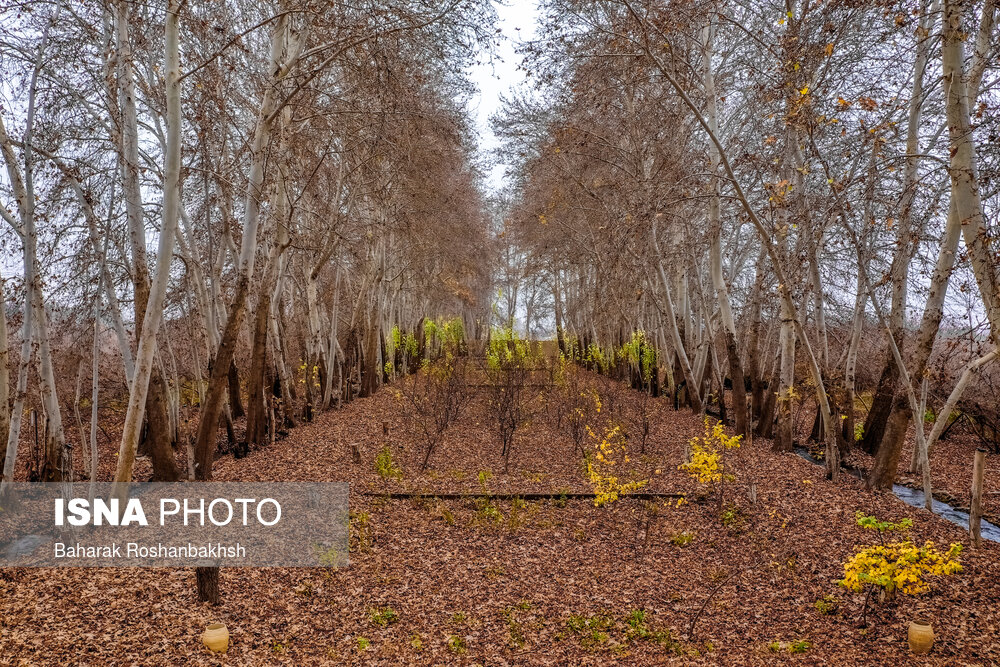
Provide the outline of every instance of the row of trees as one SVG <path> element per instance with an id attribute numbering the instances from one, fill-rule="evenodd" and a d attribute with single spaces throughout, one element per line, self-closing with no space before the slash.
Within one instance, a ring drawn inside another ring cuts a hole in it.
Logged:
<path id="1" fill-rule="evenodd" d="M 37 407 L 43 440 L 36 477 L 46 480 L 72 479 L 74 466 L 97 476 L 98 410 L 125 410 L 114 481 L 131 481 L 137 454 L 149 453 L 155 480 L 210 479 L 221 423 L 235 439 L 234 420 L 246 415 L 241 449 L 263 444 L 284 424 L 373 391 L 396 371 L 391 331 L 416 331 L 425 315 L 458 314 L 472 333 L 489 312 L 490 280 L 488 227 L 464 104 L 471 91 L 463 73 L 471 59 L 491 49 L 492 6 L 477 0 L 428 3 L 417 0 L 365 3 L 170 0 L 153 4 L 111 0 L 95 3 L 9 3 L 0 9 L 0 56 L 5 102 L 0 110 L 0 144 L 6 177 L 0 180 L 4 257 L 23 259 L 20 277 L 6 261 L 0 333 L 0 431 L 5 439 L 2 484 L 18 475 L 23 414 Z M 186 474 L 177 465 L 182 403 L 200 406 Z M 21 348 L 10 361 L 16 378 L 7 377 L 8 340 Z M 90 433 L 82 424 L 90 392 Z M 66 414 L 73 414 L 79 429 L 67 428 Z"/>
<path id="2" fill-rule="evenodd" d="M 876 457 L 870 485 L 891 487 L 908 427 L 916 425 L 915 467 L 921 465 L 929 489 L 927 454 L 961 397 L 951 391 L 958 376 L 991 375 L 1000 332 L 996 214 L 999 208 L 996 1 L 860 2 L 806 0 L 673 2 L 548 0 L 539 39 L 524 48 L 538 93 L 514 97 L 495 121 L 510 159 L 518 164 L 505 218 L 505 274 L 526 292 L 548 294 L 559 337 L 615 349 L 636 330 L 645 331 L 667 365 L 667 385 L 697 412 L 731 385 L 736 432 L 773 436 L 778 450 L 793 448 L 793 404 L 808 391 L 817 407 L 815 434 L 824 443 L 830 477 L 837 478 L 840 457 L 856 440 Z M 951 394 L 949 406 L 925 435 L 925 410 Z M 864 422 L 858 416 L 859 396 L 865 388 L 875 394 Z"/>

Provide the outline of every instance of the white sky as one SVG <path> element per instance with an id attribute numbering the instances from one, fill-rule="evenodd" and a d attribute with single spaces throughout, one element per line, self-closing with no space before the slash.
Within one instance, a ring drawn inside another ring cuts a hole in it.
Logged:
<path id="1" fill-rule="evenodd" d="M 524 80 L 523 72 L 517 69 L 522 59 L 515 52 L 515 41 L 531 39 L 534 35 L 537 15 L 536 0 L 504 0 L 505 4 L 493 0 L 499 19 L 498 28 L 502 29 L 502 40 L 499 46 L 497 56 L 492 63 L 485 62 L 470 69 L 469 76 L 479 89 L 479 93 L 470 101 L 470 109 L 473 115 L 479 135 L 479 151 L 489 162 L 493 162 L 488 153 L 500 144 L 490 128 L 489 118 L 501 109 L 501 96 L 506 96 Z M 497 163 L 486 173 L 486 184 L 489 190 L 495 192 L 503 188 L 506 165 Z"/>

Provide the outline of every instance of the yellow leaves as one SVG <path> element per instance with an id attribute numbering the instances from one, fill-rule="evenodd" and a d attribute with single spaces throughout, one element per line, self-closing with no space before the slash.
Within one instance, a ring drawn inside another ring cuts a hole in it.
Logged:
<path id="1" fill-rule="evenodd" d="M 543 214 L 541 214 L 537 216 L 540 223 L 540 224 L 545 225 L 548 223 L 546 216 Z"/>
<path id="2" fill-rule="evenodd" d="M 611 469 L 619 463 L 616 459 L 620 454 L 624 463 L 628 462 L 629 458 L 626 454 L 625 439 L 618 425 L 606 430 L 600 439 L 587 424 L 586 429 L 591 438 L 600 441 L 595 445 L 595 454 L 587 459 L 587 478 L 594 489 L 595 497 L 595 505 L 599 507 L 616 501 L 620 496 L 629 494 L 648 484 L 649 480 L 640 480 L 622 483 L 616 475 L 611 474 Z"/>
<path id="3" fill-rule="evenodd" d="M 722 423 L 718 422 L 712 427 L 709 420 L 706 416 L 705 421 L 705 434 L 703 438 L 694 437 L 690 442 L 691 452 L 691 461 L 680 465 L 678 469 L 687 472 L 701 484 L 713 484 L 722 480 L 723 470 L 722 451 L 739 447 L 742 436 L 726 436 Z"/>
<path id="4" fill-rule="evenodd" d="M 799 90 L 800 95 L 804 96 L 809 94 L 809 90 L 808 86 L 806 86 Z"/>
<path id="5" fill-rule="evenodd" d="M 935 548 L 931 541 L 918 548 L 910 539 L 905 541 L 870 546 L 860 550 L 844 564 L 844 578 L 837 583 L 855 592 L 860 592 L 867 586 L 876 586 L 891 594 L 898 590 L 908 595 L 917 595 L 928 591 L 931 587 L 926 577 L 951 575 L 963 570 L 958 557 L 962 548 L 960 544 L 951 544 L 947 552 L 942 553 Z"/>
<path id="6" fill-rule="evenodd" d="M 795 400 L 801 398 L 801 397 L 795 389 L 794 385 L 788 387 L 787 391 L 783 392 L 778 392 L 776 395 L 779 403 L 790 403 Z"/>
<path id="7" fill-rule="evenodd" d="M 824 53 L 826 57 L 828 57 L 832 56 L 834 50 L 834 46 L 833 43 L 829 43 L 825 45 Z"/>
<path id="8" fill-rule="evenodd" d="M 777 205 L 783 205 L 786 199 L 787 195 L 791 193 L 793 189 L 793 185 L 786 178 L 776 183 L 765 183 L 765 189 L 770 192 L 769 201 L 773 202 Z"/>
<path id="9" fill-rule="evenodd" d="M 805 479 L 803 479 L 802 482 L 804 484 L 808 484 L 806 485 L 813 484 L 813 480 Z"/>
<path id="10" fill-rule="evenodd" d="M 691 461 L 680 465 L 679 469 L 687 472 L 701 484 L 712 484 L 721 480 L 721 455 L 716 451 L 707 448 L 696 442 L 692 442 L 691 451 Z"/>

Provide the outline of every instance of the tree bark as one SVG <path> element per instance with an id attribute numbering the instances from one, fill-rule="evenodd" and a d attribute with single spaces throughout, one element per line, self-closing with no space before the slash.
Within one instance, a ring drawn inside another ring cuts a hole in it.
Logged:
<path id="1" fill-rule="evenodd" d="M 702 404 L 697 383 L 685 350 L 681 332 L 678 327 L 669 281 L 664 270 L 656 234 L 658 219 L 653 224 L 653 240 L 657 255 L 657 265 L 666 297 L 664 302 L 668 324 L 676 357 L 681 367 L 690 404 L 693 412 L 697 414 L 702 413 Z"/>
<path id="2" fill-rule="evenodd" d="M 721 191 L 718 176 L 720 159 L 718 149 L 710 143 L 711 172 L 713 176 L 709 201 L 710 263 L 712 282 L 718 299 L 732 387 L 735 434 L 749 437 L 749 422 L 747 412 L 745 378 L 736 338 L 735 324 L 729 297 L 729 293 L 722 267 L 720 196 Z M 704 84 L 707 103 L 707 119 L 713 132 L 718 133 L 717 106 L 712 62 L 714 34 L 714 26 L 711 22 L 704 30 Z M 725 413 L 724 384 L 720 388 L 720 406 Z"/>
<path id="3" fill-rule="evenodd" d="M 917 245 L 912 231 L 913 221 L 912 209 L 918 187 L 919 143 L 920 121 L 922 115 L 924 96 L 923 84 L 930 43 L 929 36 L 934 12 L 928 12 L 925 1 L 921 8 L 920 24 L 926 35 L 918 42 L 908 114 L 905 170 L 893 259 L 890 268 L 891 294 L 891 309 L 889 319 L 892 337 L 902 342 L 903 324 L 907 301 L 908 270 Z M 874 454 L 882 441 L 898 383 L 899 374 L 891 350 L 891 344 L 887 342 L 885 355 L 886 360 L 872 404 L 864 424 L 861 446 L 867 453 Z"/>
<path id="4" fill-rule="evenodd" d="M 912 361 L 911 378 L 922 378 L 928 362 L 943 314 L 944 302 L 961 232 L 961 224 L 953 205 L 949 212 L 928 294 L 920 327 L 917 334 L 913 351 L 908 356 Z M 882 444 L 878 450 L 867 483 L 870 488 L 889 489 L 895 481 L 900 454 L 911 415 L 906 392 L 899 392 L 894 400 Z"/>
<path id="5" fill-rule="evenodd" d="M 138 442 L 148 400 L 152 395 L 154 414 L 150 425 L 169 426 L 162 391 L 156 388 L 150 394 L 149 387 L 152 379 L 154 386 L 163 383 L 162 376 L 157 373 L 154 379 L 156 339 L 162 318 L 170 266 L 179 219 L 180 200 L 181 122 L 179 45 L 179 24 L 180 0 L 170 0 L 167 9 L 164 33 L 167 135 L 164 176 L 163 209 L 155 276 L 150 286 L 148 300 L 138 312 L 143 312 L 136 362 L 136 375 L 131 388 L 114 481 L 121 484 L 131 482 Z M 144 236 L 138 237 L 139 229 L 133 235 L 133 251 L 139 255 L 133 261 L 138 287 L 143 285 L 142 273 L 145 269 Z M 171 453 L 170 464 L 161 460 L 162 472 L 170 474 L 174 480 L 179 478 Z M 141 289 L 137 289 L 136 300 L 138 308 L 144 295 Z M 163 437 L 165 432 L 153 434 L 155 438 Z"/>
<path id="6" fill-rule="evenodd" d="M 260 447 L 265 444 L 267 436 L 267 408 L 264 395 L 265 387 L 265 374 L 267 354 L 267 339 L 268 319 L 270 308 L 270 291 L 265 287 L 261 292 L 255 316 L 250 373 L 248 384 L 248 402 L 246 436 L 247 450 L 252 446 Z"/>
<path id="7" fill-rule="evenodd" d="M 217 605 L 220 599 L 219 580 L 220 577 L 219 568 L 215 566 L 201 566 L 196 568 L 197 595 L 199 601 Z"/>
<path id="8" fill-rule="evenodd" d="M 960 235 L 964 237 L 989 322 L 994 345 L 1000 338 L 1000 315 L 997 311 L 998 282 L 994 265 L 985 242 L 985 227 L 975 165 L 975 148 L 970 124 L 968 102 L 970 92 L 965 84 L 962 21 L 964 3 L 945 0 L 942 34 L 943 85 L 946 102 L 946 112 L 951 148 L 950 174 L 951 180 L 951 202 L 948 219 L 932 281 L 914 354 L 909 355 L 914 364 L 910 377 L 917 383 L 922 379 L 943 314 L 943 303 L 954 262 Z M 910 417 L 908 396 L 896 396 L 883 442 L 878 452 L 868 483 L 871 488 L 891 488 L 895 479 L 900 455 Z"/>
<path id="9" fill-rule="evenodd" d="M 230 364 L 227 376 L 227 386 L 229 402 L 232 412 L 232 418 L 237 419 L 246 416 L 246 411 L 243 404 L 239 372 L 234 362 Z"/>

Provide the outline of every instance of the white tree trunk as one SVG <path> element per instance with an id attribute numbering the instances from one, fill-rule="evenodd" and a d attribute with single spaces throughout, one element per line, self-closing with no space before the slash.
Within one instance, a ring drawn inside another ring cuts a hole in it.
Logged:
<path id="1" fill-rule="evenodd" d="M 131 481 L 137 447 L 144 415 L 149 383 L 154 361 L 157 334 L 162 318 L 163 308 L 177 227 L 179 223 L 180 189 L 181 127 L 179 45 L 179 15 L 181 0 L 169 0 L 164 31 L 167 122 L 167 150 L 165 155 L 163 213 L 155 275 L 153 279 L 145 313 L 137 353 L 136 374 L 130 393 L 114 482 L 122 483 Z"/>
<path id="2" fill-rule="evenodd" d="M 976 151 L 969 113 L 969 97 L 964 75 L 964 34 L 962 23 L 966 3 L 962 0 L 945 0 L 942 40 L 942 66 L 946 100 L 946 114 L 950 140 L 950 171 L 953 201 L 961 224 L 963 237 L 989 322 L 994 345 L 1000 345 L 1000 280 L 987 236 L 977 173 Z"/>

